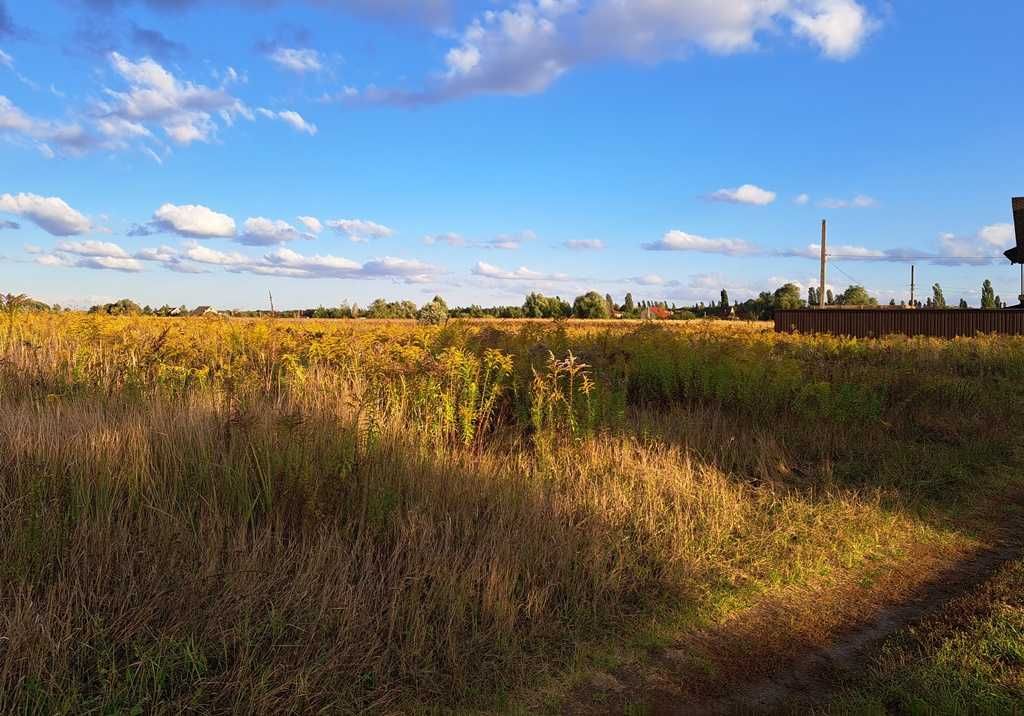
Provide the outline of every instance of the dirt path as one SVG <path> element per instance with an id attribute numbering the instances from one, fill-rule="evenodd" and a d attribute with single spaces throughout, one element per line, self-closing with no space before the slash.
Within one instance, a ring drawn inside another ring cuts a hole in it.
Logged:
<path id="1" fill-rule="evenodd" d="M 959 562 L 919 588 L 911 600 L 881 610 L 874 619 L 840 635 L 832 644 L 807 653 L 783 671 L 724 696 L 700 705 L 700 710 L 706 713 L 765 712 L 775 711 L 797 704 L 812 704 L 833 691 L 837 684 L 862 672 L 879 646 L 891 636 L 937 612 L 953 599 L 977 588 L 1007 563 L 1024 556 L 1024 535 L 1019 532 L 1008 537 L 991 549 L 981 551 Z"/>
<path id="2" fill-rule="evenodd" d="M 763 604 L 715 628 L 682 639 L 678 644 L 650 655 L 650 659 L 597 677 L 579 691 L 566 710 L 578 714 L 621 713 L 630 708 L 653 714 L 718 714 L 802 711 L 862 674 L 885 639 L 933 614 L 955 598 L 977 588 L 1007 562 L 1024 557 L 1024 519 L 1015 513 L 1011 522 L 998 529 L 990 547 L 966 553 L 953 560 L 923 551 L 905 560 L 905 567 L 890 570 L 867 590 L 856 585 Z"/>

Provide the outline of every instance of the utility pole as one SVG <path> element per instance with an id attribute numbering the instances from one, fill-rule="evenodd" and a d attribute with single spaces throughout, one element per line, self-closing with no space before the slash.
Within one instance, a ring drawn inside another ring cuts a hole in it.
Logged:
<path id="1" fill-rule="evenodd" d="M 272 295 L 272 292 L 268 290 L 268 294 L 270 305 L 271 314 L 273 315 L 275 312 Z"/>
<path id="2" fill-rule="evenodd" d="M 914 299 L 915 287 L 915 267 L 912 263 L 911 268 L 911 273 L 910 296 L 910 307 L 913 308 L 915 307 Z"/>
<path id="3" fill-rule="evenodd" d="M 826 263 L 827 259 L 826 246 L 826 220 L 822 220 L 821 229 L 821 243 L 820 266 L 820 271 L 819 294 L 818 298 L 819 308 L 824 308 L 825 304 Z"/>

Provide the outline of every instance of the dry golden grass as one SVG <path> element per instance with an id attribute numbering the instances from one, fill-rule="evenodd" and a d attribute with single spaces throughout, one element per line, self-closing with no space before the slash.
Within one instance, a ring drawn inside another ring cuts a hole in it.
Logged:
<path id="1" fill-rule="evenodd" d="M 606 640 L 656 610 L 719 614 L 753 594 L 838 574 L 872 559 L 884 560 L 956 526 L 958 508 L 973 499 L 966 487 L 1000 490 L 999 471 L 1019 456 L 1003 389 L 1019 397 L 1024 342 L 1014 339 L 859 342 L 774 335 L 759 325 L 689 322 L 663 328 L 615 323 L 463 322 L 436 329 L 396 322 L 245 321 L 21 315 L 11 327 L 0 371 L 0 711 L 81 713 L 87 711 L 200 712 L 381 711 L 412 706 L 501 708 L 503 694 L 572 663 L 582 644 Z"/>

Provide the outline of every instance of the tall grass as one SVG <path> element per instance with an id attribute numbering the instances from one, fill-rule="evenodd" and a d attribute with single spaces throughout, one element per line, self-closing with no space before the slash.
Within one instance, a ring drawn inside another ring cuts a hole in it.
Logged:
<path id="1" fill-rule="evenodd" d="M 0 368 L 0 712 L 77 713 L 88 711 L 380 711 L 413 704 L 494 706 L 503 691 L 569 659 L 576 644 L 619 629 L 632 618 L 667 605 L 699 607 L 718 593 L 802 580 L 899 547 L 921 531 L 917 506 L 945 504 L 1018 455 L 1011 422 L 1018 415 L 1024 342 L 1013 339 L 860 342 L 802 338 L 705 325 L 677 330 L 538 324 L 457 324 L 432 329 L 408 324 L 120 319 L 70 316 L 20 316 L 13 325 Z"/>

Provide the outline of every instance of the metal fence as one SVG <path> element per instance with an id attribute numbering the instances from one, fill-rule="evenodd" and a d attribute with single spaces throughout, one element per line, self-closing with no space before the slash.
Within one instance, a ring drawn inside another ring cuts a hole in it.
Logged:
<path id="1" fill-rule="evenodd" d="M 899 334 L 913 336 L 917 335 L 950 338 L 961 336 L 973 336 L 979 333 L 994 333 L 1024 336 L 1024 310 L 941 309 L 867 308 L 823 308 L 819 309 L 776 310 L 774 318 L 776 332 L 822 333 L 865 338 Z"/>

